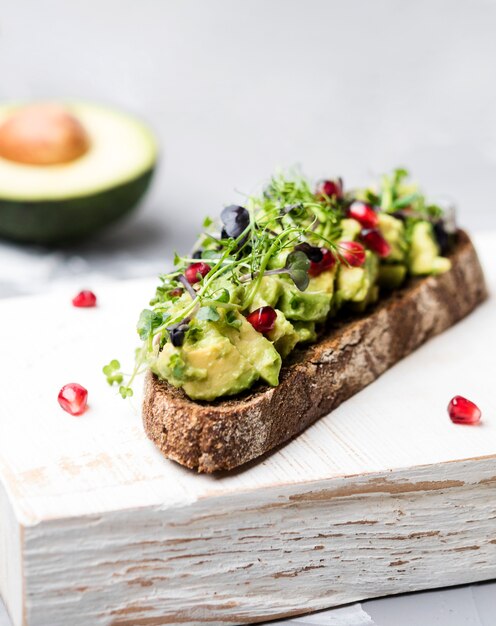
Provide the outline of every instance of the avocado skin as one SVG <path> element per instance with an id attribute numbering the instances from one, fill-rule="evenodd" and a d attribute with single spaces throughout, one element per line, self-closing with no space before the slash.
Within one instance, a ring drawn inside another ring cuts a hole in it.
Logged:
<path id="1" fill-rule="evenodd" d="M 93 194 L 59 200 L 26 201 L 0 199 L 0 237 L 20 242 L 50 245 L 60 244 L 87 237 L 123 217 L 134 209 L 148 188 L 154 173 L 155 166 L 133 179 Z"/>

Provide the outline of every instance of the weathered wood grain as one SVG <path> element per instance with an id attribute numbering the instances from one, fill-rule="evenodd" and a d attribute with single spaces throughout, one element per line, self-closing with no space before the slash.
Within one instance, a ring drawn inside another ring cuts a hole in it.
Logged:
<path id="1" fill-rule="evenodd" d="M 133 353 L 136 313 L 153 291 L 155 280 L 91 286 L 97 291 L 100 305 L 96 310 L 76 310 L 69 305 L 72 292 L 49 297 L 10 300 L 0 303 L 0 344 L 4 357 L 0 361 L 0 590 L 16 626 L 74 626 L 247 623 L 313 610 L 362 598 L 496 577 L 496 545 L 496 404 L 491 381 L 496 368 L 496 300 L 492 298 L 459 324 L 431 341 L 268 458 L 228 475 L 198 475 L 163 458 L 142 432 L 139 387 L 134 402 L 123 402 L 106 384 L 100 367 L 114 357 L 122 358 Z M 453 425 L 447 417 L 446 404 L 456 392 L 475 399 L 483 410 L 483 425 L 474 428 Z M 78 419 L 61 412 L 55 399 L 61 384 L 77 380 L 89 389 L 89 411 Z M 477 240 L 492 292 L 496 287 L 495 238 L 489 236 Z"/>
<path id="2" fill-rule="evenodd" d="M 86 519 L 56 521 L 33 528 L 25 545 L 26 581 L 29 590 L 28 623 L 32 626 L 99 625 L 128 626 L 174 624 L 238 624 L 258 622 L 376 596 L 496 577 L 496 458 L 489 458 L 364 477 L 349 477 L 300 485 L 200 500 L 165 517 L 160 508 L 117 512 L 104 516 L 90 516 Z M 86 528 L 86 537 L 82 534 L 82 523 Z"/>

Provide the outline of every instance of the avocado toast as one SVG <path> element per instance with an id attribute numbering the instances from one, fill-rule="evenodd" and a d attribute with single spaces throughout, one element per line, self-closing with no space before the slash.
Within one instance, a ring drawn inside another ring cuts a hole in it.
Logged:
<path id="1" fill-rule="evenodd" d="M 385 370 L 427 340 L 468 314 L 486 295 L 482 271 L 468 236 L 455 228 L 451 213 L 427 201 L 419 190 L 406 182 L 406 171 L 397 170 L 374 187 L 344 193 L 341 179 L 322 181 L 314 190 L 304 178 L 274 177 L 261 196 L 247 199 L 246 206 L 231 205 L 222 210 L 220 222 L 206 219 L 205 230 L 190 256 L 175 258 L 175 270 L 163 275 L 150 309 L 143 310 L 137 327 L 142 344 L 132 378 L 140 371 L 147 370 L 143 416 L 146 432 L 167 457 L 203 472 L 231 469 L 263 454 L 294 436 L 379 376 Z M 117 383 L 124 398 L 133 392 L 114 362 L 104 368 L 110 383 Z"/>

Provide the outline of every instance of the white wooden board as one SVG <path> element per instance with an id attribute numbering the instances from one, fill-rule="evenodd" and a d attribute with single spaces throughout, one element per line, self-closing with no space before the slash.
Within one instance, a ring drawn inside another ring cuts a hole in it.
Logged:
<path id="1" fill-rule="evenodd" d="M 492 298 L 468 318 L 397 365 L 377 381 L 273 455 L 241 471 L 220 477 L 197 475 L 161 457 L 143 433 L 140 420 L 140 382 L 133 402 L 123 402 L 107 385 L 100 368 L 114 356 L 131 365 L 137 315 L 153 293 L 155 280 L 106 285 L 98 291 L 99 307 L 93 310 L 73 309 L 68 293 L 0 302 L 0 590 L 16 626 L 102 625 L 127 626 L 179 623 L 235 623 L 252 622 L 384 594 L 496 577 L 496 402 L 493 389 L 496 372 L 496 300 Z M 447 417 L 446 404 L 455 393 L 475 399 L 483 411 L 484 423 L 477 427 L 454 426 Z M 79 419 L 62 412 L 57 403 L 58 388 L 72 380 L 88 387 L 90 409 Z M 490 288 L 496 290 L 495 236 L 477 239 Z"/>

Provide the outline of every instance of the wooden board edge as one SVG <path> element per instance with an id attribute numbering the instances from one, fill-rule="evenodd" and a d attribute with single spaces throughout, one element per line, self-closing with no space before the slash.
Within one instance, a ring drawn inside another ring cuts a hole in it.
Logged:
<path id="1" fill-rule="evenodd" d="M 0 561 L 0 595 L 4 602 L 7 611 L 14 626 L 25 626 L 25 588 L 23 568 L 23 556 L 24 528 L 17 518 L 6 491 L 0 480 L 0 553 L 2 557 Z"/>
<path id="2" fill-rule="evenodd" d="M 41 523 L 26 530 L 27 613 L 29 626 L 65 626 L 69 614 L 72 626 L 140 626 L 254 623 L 379 596 L 488 579 L 496 576 L 496 470 L 492 457 L 406 470 L 310 483 L 214 497 L 170 510 L 154 507 Z M 47 554 L 53 562 L 65 563 L 60 572 L 47 566 Z"/>
<path id="3" fill-rule="evenodd" d="M 326 481 L 351 481 L 355 479 L 369 479 L 373 481 L 380 476 L 388 476 L 394 474 L 414 474 L 416 470 L 427 471 L 434 471 L 438 468 L 447 468 L 452 465 L 461 464 L 485 462 L 494 462 L 495 472 L 496 475 L 496 453 L 492 454 L 473 457 L 467 457 L 442 461 L 434 463 L 422 463 L 415 465 L 411 465 L 391 467 L 386 471 L 372 471 L 364 473 L 340 474 L 334 475 L 329 479 L 323 479 Z M 302 488 L 320 483 L 322 481 L 313 479 L 302 480 L 297 483 L 280 481 L 263 487 L 244 488 L 236 494 L 247 494 L 263 490 L 280 489 L 289 488 L 295 485 Z M 198 496 L 198 501 L 224 496 L 223 492 L 213 490 L 207 491 Z M 217 472 L 216 477 L 231 476 L 233 471 Z M 247 469 L 247 466 L 243 466 L 237 471 L 241 473 Z M 347 495 L 356 495 L 359 493 L 368 493 L 367 489 L 364 491 Z M 260 461 L 256 460 L 251 463 L 256 464 Z M 379 490 L 380 488 L 380 483 L 376 483 Z M 228 498 L 231 494 L 225 494 Z"/>

